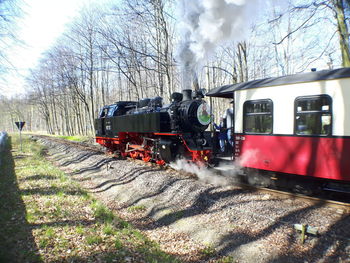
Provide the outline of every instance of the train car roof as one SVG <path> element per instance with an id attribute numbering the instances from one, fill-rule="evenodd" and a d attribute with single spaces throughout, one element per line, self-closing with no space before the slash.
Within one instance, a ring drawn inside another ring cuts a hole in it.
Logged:
<path id="1" fill-rule="evenodd" d="M 350 77 L 350 68 L 339 68 L 341 69 L 327 70 L 296 74 L 278 77 L 262 79 L 239 83 L 226 85 L 215 88 L 207 93 L 206 96 L 213 97 L 232 98 L 234 91 L 241 90 L 256 88 L 273 86 L 291 84 L 306 82 L 325 80 L 329 80 Z"/>

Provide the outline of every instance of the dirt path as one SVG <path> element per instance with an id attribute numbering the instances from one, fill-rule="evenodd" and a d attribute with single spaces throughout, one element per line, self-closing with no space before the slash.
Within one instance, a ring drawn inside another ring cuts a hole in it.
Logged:
<path id="1" fill-rule="evenodd" d="M 156 166 L 149 166 L 139 162 L 109 158 L 100 153 L 42 138 L 38 140 L 47 147 L 49 159 L 78 182 L 87 190 L 114 210 L 126 220 L 132 223 L 150 238 L 160 243 L 164 251 L 177 255 L 185 261 L 200 262 L 209 262 L 221 254 L 221 262 L 350 262 L 350 216 L 343 211 L 326 207 L 322 203 L 313 205 L 287 198 L 277 198 L 271 195 L 242 189 L 234 186 L 216 186 L 205 183 L 170 169 L 163 170 Z M 293 224 L 306 224 L 318 228 L 319 236 L 309 236 L 303 245 L 300 241 L 300 234 L 294 230 Z"/>

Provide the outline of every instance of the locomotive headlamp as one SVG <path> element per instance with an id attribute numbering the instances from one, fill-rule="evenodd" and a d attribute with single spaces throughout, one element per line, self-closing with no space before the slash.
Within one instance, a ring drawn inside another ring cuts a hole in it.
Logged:
<path id="1" fill-rule="evenodd" d="M 197 110 L 197 116 L 199 123 L 203 125 L 207 125 L 210 124 L 211 120 L 211 118 L 210 111 L 211 113 L 210 107 L 207 103 L 203 102 L 205 103 L 200 104 Z"/>

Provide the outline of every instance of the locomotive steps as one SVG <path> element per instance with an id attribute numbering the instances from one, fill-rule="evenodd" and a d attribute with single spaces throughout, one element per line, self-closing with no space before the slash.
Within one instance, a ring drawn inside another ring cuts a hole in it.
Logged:
<path id="1" fill-rule="evenodd" d="M 218 254 L 239 262 L 305 262 L 305 258 L 311 262 L 324 260 L 346 262 L 350 254 L 350 217 L 343 211 L 335 208 L 325 207 L 322 203 L 310 204 L 291 197 L 283 197 L 241 188 L 237 186 L 217 186 L 200 181 L 170 169 L 164 170 L 160 168 L 126 160 L 117 160 L 78 145 L 41 136 L 38 140 L 48 149 L 48 159 L 61 169 L 90 193 L 103 202 L 111 209 L 138 228 L 150 238 L 160 243 L 161 248 L 166 252 L 177 255 L 183 260 L 195 262 L 201 260 L 206 261 Z M 294 224 L 306 224 L 317 228 L 319 233 L 318 237 L 308 237 L 303 245 L 300 244 L 300 235 L 294 228 Z M 206 259 L 199 259 L 198 250 L 206 255 Z"/>

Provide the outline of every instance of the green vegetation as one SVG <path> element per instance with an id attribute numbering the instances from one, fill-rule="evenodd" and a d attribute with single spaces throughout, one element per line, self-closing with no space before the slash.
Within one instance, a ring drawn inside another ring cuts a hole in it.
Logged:
<path id="1" fill-rule="evenodd" d="M 206 246 L 205 248 L 200 251 L 200 252 L 205 258 L 209 258 L 215 256 L 216 254 L 216 250 L 211 246 Z"/>
<path id="2" fill-rule="evenodd" d="M 85 136 L 56 136 L 54 137 L 60 138 L 71 141 L 80 142 L 88 142 L 90 138 L 91 137 Z"/>
<path id="3" fill-rule="evenodd" d="M 151 241 L 129 223 L 121 219 L 105 206 L 94 199 L 61 171 L 45 160 L 46 149 L 25 137 L 23 144 L 23 152 L 18 152 L 18 137 L 12 137 L 13 149 L 8 143 L 6 152 L 0 156 L 1 160 L 0 171 L 0 262 L 141 262 L 179 262 L 174 257 L 163 252 L 158 245 Z M 130 210 L 137 211 L 144 210 L 144 207 L 138 206 Z"/>
<path id="4" fill-rule="evenodd" d="M 217 262 L 220 263 L 236 263 L 239 261 L 234 260 L 234 258 L 230 256 L 225 256 L 227 257 L 223 257 Z"/>
<path id="5" fill-rule="evenodd" d="M 144 211 L 146 210 L 146 207 L 143 205 L 134 205 L 136 206 L 131 206 L 126 209 L 131 212 Z"/>
<path id="6" fill-rule="evenodd" d="M 112 222 L 115 218 L 114 214 L 107 208 L 104 205 L 97 201 L 93 201 L 91 204 L 91 208 L 93 209 L 93 213 L 95 218 L 103 223 L 108 223 Z"/>

